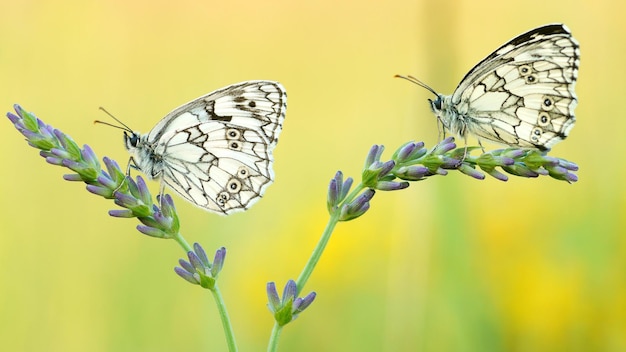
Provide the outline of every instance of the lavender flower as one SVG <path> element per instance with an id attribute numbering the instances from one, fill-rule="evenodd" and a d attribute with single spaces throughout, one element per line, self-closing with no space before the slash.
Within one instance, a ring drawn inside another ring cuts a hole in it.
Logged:
<path id="1" fill-rule="evenodd" d="M 303 298 L 297 297 L 297 286 L 294 280 L 289 280 L 284 288 L 282 300 L 279 298 L 275 283 L 270 281 L 267 285 L 268 303 L 268 307 L 273 314 L 276 321 L 279 326 L 283 326 L 297 318 L 299 314 L 303 312 L 314 300 L 316 296 L 316 292 L 312 292 Z"/>
<path id="2" fill-rule="evenodd" d="M 333 179 L 331 179 L 329 186 L 327 198 L 327 208 L 330 213 L 336 210 L 338 204 L 344 200 L 348 194 L 353 182 L 353 179 L 349 177 L 344 182 L 342 171 L 338 171 Z"/>
<path id="3" fill-rule="evenodd" d="M 226 249 L 222 247 L 216 251 L 213 262 L 209 262 L 208 258 L 205 251 L 197 242 L 193 246 L 194 250 L 187 253 L 189 261 L 186 261 L 182 259 L 179 260 L 180 267 L 175 267 L 175 272 L 181 277 L 190 283 L 195 284 L 207 289 L 213 289 L 219 274 L 223 267 L 226 253 Z"/>
<path id="4" fill-rule="evenodd" d="M 370 207 L 370 201 L 373 197 L 375 195 L 375 191 L 372 189 L 367 189 L 352 201 L 343 205 L 340 212 L 339 219 L 341 221 L 348 221 L 356 218 L 364 214 Z"/>
<path id="5" fill-rule="evenodd" d="M 110 211 L 110 215 L 116 217 L 136 217 L 144 224 L 136 226 L 139 231 L 150 236 L 161 238 L 173 238 L 178 236 L 180 223 L 172 200 L 169 195 L 164 196 L 159 199 L 160 207 L 153 204 L 151 195 L 143 179 L 139 176 L 135 180 L 125 175 L 116 162 L 105 157 L 103 161 L 107 171 L 102 170 L 100 163 L 96 155 L 88 145 L 84 145 L 82 149 L 68 136 L 59 130 L 47 125 L 30 113 L 22 109 L 19 105 L 14 105 L 16 114 L 6 113 L 9 119 L 18 131 L 24 135 L 29 145 L 40 150 L 40 154 L 49 164 L 66 167 L 75 173 L 63 175 L 65 180 L 85 182 L 87 190 L 92 193 L 108 199 L 114 199 L 116 204 L 124 208 Z"/>
<path id="6" fill-rule="evenodd" d="M 409 187 L 409 181 L 420 181 L 435 175 L 447 175 L 449 170 L 456 170 L 476 179 L 483 180 L 486 176 L 479 169 L 501 181 L 507 181 L 508 177 L 497 169 L 498 168 L 512 175 L 524 177 L 537 177 L 541 175 L 548 175 L 556 179 L 571 182 L 577 182 L 577 176 L 569 171 L 578 171 L 578 166 L 572 162 L 548 156 L 536 150 L 515 148 L 499 149 L 472 157 L 471 152 L 482 148 L 478 147 L 457 148 L 451 136 L 442 141 L 429 151 L 422 142 L 408 142 L 397 149 L 389 161 L 381 161 L 384 146 L 374 145 L 367 155 L 360 183 L 352 194 L 347 193 L 353 182 L 350 177 L 343 183 L 343 174 L 339 171 L 329 185 L 327 206 L 331 214 L 339 211 L 338 221 L 348 221 L 363 215 L 370 207 L 370 201 L 377 190 L 399 190 Z"/>

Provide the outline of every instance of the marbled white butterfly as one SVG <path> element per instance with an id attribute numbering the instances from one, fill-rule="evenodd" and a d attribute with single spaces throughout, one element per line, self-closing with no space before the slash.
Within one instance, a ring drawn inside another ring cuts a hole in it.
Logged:
<path id="1" fill-rule="evenodd" d="M 267 81 L 246 81 L 217 90 L 181 106 L 169 113 L 147 134 L 140 134 L 123 125 L 125 145 L 131 155 L 131 163 L 151 179 L 159 179 L 185 199 L 199 207 L 215 213 L 224 214 L 246 210 L 262 197 L 266 189 L 273 181 L 273 153 L 285 118 L 287 96 L 283 86 L 277 82 Z"/>
<path id="2" fill-rule="evenodd" d="M 435 100 L 429 100 L 432 109 L 443 129 L 467 139 L 468 134 L 485 139 L 510 146 L 534 148 L 546 152 L 554 145 L 567 137 L 575 122 L 574 111 L 577 104 L 577 99 L 574 88 L 576 83 L 579 64 L 579 45 L 564 24 L 549 24 L 532 30 L 511 40 L 481 61 L 465 75 L 452 95 L 442 95 L 412 76 L 400 76 L 427 89 L 437 96 Z"/>

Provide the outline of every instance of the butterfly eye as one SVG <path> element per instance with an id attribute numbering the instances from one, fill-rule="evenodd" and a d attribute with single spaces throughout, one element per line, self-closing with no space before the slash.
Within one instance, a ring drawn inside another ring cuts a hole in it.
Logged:
<path id="1" fill-rule="evenodd" d="M 429 99 L 429 101 L 431 105 L 431 107 L 434 112 L 439 111 L 442 109 L 442 101 L 441 97 L 439 97 L 435 100 L 434 101 Z"/>
<path id="2" fill-rule="evenodd" d="M 229 149 L 233 150 L 240 151 L 242 150 L 242 146 L 239 142 L 235 141 L 229 143 Z"/>
<path id="3" fill-rule="evenodd" d="M 238 177 L 244 179 L 248 177 L 250 173 L 248 168 L 244 166 L 243 166 L 238 169 L 237 174 Z"/>
<path id="4" fill-rule="evenodd" d="M 218 195 L 216 200 L 218 204 L 222 205 L 222 206 L 226 204 L 226 203 L 230 198 L 230 194 L 229 196 L 228 192 L 220 192 Z"/>
<path id="5" fill-rule="evenodd" d="M 549 111 L 553 109 L 554 107 L 554 102 L 553 98 L 549 97 L 545 97 L 542 103 L 542 107 L 541 105 L 542 110 L 547 111 Z"/>
<path id="6" fill-rule="evenodd" d="M 523 65 L 519 67 L 519 71 L 520 75 L 524 76 L 528 75 L 532 72 L 532 68 L 528 65 Z"/>
<path id="7" fill-rule="evenodd" d="M 529 74 L 525 76 L 525 80 L 527 84 L 533 84 L 537 83 L 537 76 L 533 74 Z"/>
<path id="8" fill-rule="evenodd" d="M 238 193 L 241 189 L 242 186 L 240 181 L 238 179 L 234 178 L 230 180 L 229 180 L 226 186 L 227 191 L 230 193 Z"/>
<path id="9" fill-rule="evenodd" d="M 226 135 L 227 139 L 232 140 L 236 140 L 240 139 L 241 133 L 240 131 L 236 129 L 231 128 L 226 131 Z"/>
<path id="10" fill-rule="evenodd" d="M 544 126 L 544 127 L 549 125 L 551 120 L 550 117 L 550 115 L 546 112 L 540 112 L 538 118 L 538 123 L 540 126 Z"/>
<path id="11" fill-rule="evenodd" d="M 138 134 L 137 133 L 133 133 L 129 136 L 125 131 L 124 133 L 124 137 L 125 143 L 127 147 L 131 147 L 135 148 L 138 146 L 139 142 L 140 139 Z"/>
<path id="12" fill-rule="evenodd" d="M 534 142 L 539 142 L 539 139 L 542 134 L 543 134 L 543 130 L 539 127 L 535 127 L 531 132 L 531 136 L 530 139 Z"/>

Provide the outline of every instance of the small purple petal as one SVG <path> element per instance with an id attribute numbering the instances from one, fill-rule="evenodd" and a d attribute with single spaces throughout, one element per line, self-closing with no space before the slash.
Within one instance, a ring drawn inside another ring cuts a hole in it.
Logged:
<path id="1" fill-rule="evenodd" d="M 203 273 L 205 272 L 205 269 L 209 269 L 208 268 L 204 266 L 200 259 L 198 257 L 193 251 L 190 251 L 186 254 L 188 255 L 189 261 L 193 266 L 194 267 L 196 272 Z"/>
<path id="2" fill-rule="evenodd" d="M 177 274 L 184 279 L 189 282 L 193 284 L 200 284 L 200 283 L 195 277 L 193 274 L 179 267 L 175 267 L 174 269 L 176 273 Z"/>
<path id="3" fill-rule="evenodd" d="M 348 177 L 343 183 L 340 190 L 339 199 L 344 200 L 347 195 L 354 181 L 352 177 Z"/>
<path id="4" fill-rule="evenodd" d="M 7 116 L 14 125 L 18 123 L 21 119 L 21 118 L 14 114 L 8 111 Z"/>
<path id="5" fill-rule="evenodd" d="M 299 299 L 298 305 L 294 310 L 294 314 L 298 314 L 305 310 L 306 308 L 310 306 L 316 297 L 316 293 L 314 292 L 310 292 L 306 297 Z"/>
<path id="6" fill-rule="evenodd" d="M 410 186 L 408 182 L 383 181 L 379 181 L 376 186 L 376 189 L 384 191 L 391 191 L 404 189 Z"/>
<path id="7" fill-rule="evenodd" d="M 193 244 L 193 248 L 195 253 L 201 262 L 204 267 L 209 267 L 210 265 L 208 258 L 205 251 L 204 250 L 200 244 L 196 242 L 196 243 Z"/>
<path id="8" fill-rule="evenodd" d="M 497 170 L 495 169 L 490 170 L 486 171 L 489 175 L 497 179 L 505 182 L 508 181 L 508 177 Z"/>
<path id="9" fill-rule="evenodd" d="M 338 201 L 339 191 L 339 187 L 336 179 L 334 178 L 330 180 L 330 181 L 327 194 L 327 207 L 329 212 L 337 205 Z"/>
<path id="10" fill-rule="evenodd" d="M 379 178 L 381 178 L 387 175 L 395 166 L 395 161 L 391 160 L 390 160 L 386 162 L 381 166 L 380 174 L 379 172 Z"/>
<path id="11" fill-rule="evenodd" d="M 163 231 L 156 228 L 151 227 L 142 225 L 137 225 L 137 230 L 142 233 L 149 236 L 159 238 L 169 238 L 169 236 L 164 232 Z"/>
<path id="12" fill-rule="evenodd" d="M 281 307 L 281 302 L 274 282 L 269 282 L 266 287 L 266 289 L 268 297 L 268 301 L 270 310 L 274 313 Z"/>
<path id="13" fill-rule="evenodd" d="M 289 301 L 295 299 L 295 298 L 297 294 L 297 286 L 295 282 L 295 281 L 290 279 L 286 284 L 283 292 L 282 303 L 283 305 Z"/>
<path id="14" fill-rule="evenodd" d="M 404 161 L 409 158 L 410 155 L 418 148 L 417 144 L 413 142 L 409 142 L 400 148 L 400 149 L 397 156 L 397 160 L 400 162 Z"/>
<path id="15" fill-rule="evenodd" d="M 221 247 L 221 248 L 217 250 L 214 259 L 213 263 L 211 267 L 211 273 L 213 277 L 217 277 L 217 276 L 221 271 L 223 267 L 225 259 L 226 251 L 225 247 Z"/>
<path id="16" fill-rule="evenodd" d="M 58 166 L 65 166 L 64 161 L 66 159 L 61 159 L 53 157 L 46 157 L 45 160 L 50 164 Z"/>
<path id="17" fill-rule="evenodd" d="M 112 197 L 112 195 L 113 191 L 109 188 L 102 187 L 95 185 L 87 184 L 86 188 L 89 192 L 103 197 L 108 199 Z M 82 180 L 79 175 L 75 175 L 80 177 L 79 178 L 79 179 L 74 181 L 82 181 Z M 70 176 L 74 176 L 72 175 L 67 175 Z"/>
<path id="18" fill-rule="evenodd" d="M 130 218 L 135 217 L 134 213 L 130 210 L 126 209 L 117 209 L 113 210 L 109 210 L 109 215 L 113 217 L 126 218 Z"/>
<path id="19" fill-rule="evenodd" d="M 196 271 L 196 270 L 192 264 L 182 259 L 179 259 L 179 263 L 183 269 L 184 268 L 186 270 L 191 273 L 195 273 Z"/>
<path id="20" fill-rule="evenodd" d="M 64 180 L 69 181 L 83 181 L 82 177 L 80 175 L 76 174 L 64 174 L 63 177 Z"/>
<path id="21" fill-rule="evenodd" d="M 466 163 L 462 163 L 458 169 L 460 171 L 463 173 L 476 179 L 483 180 L 485 177 L 485 175 L 472 167 Z"/>

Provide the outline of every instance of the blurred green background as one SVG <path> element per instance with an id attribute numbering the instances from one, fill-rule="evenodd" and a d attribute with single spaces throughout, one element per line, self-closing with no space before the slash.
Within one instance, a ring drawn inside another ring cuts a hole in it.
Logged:
<path id="1" fill-rule="evenodd" d="M 98 108 L 102 105 L 133 128 L 145 132 L 173 108 L 217 88 L 243 80 L 268 79 L 283 82 L 289 96 L 286 122 L 275 155 L 276 182 L 261 201 L 248 212 L 222 218 L 196 208 L 175 197 L 185 237 L 212 252 L 222 245 L 229 250 L 220 281 L 241 351 L 264 351 L 273 321 L 266 306 L 265 283 L 275 280 L 279 286 L 298 275 L 326 224 L 326 185 L 337 170 L 357 177 L 371 144 L 387 145 L 386 157 L 407 140 L 423 140 L 431 147 L 437 140 L 436 122 L 426 102 L 431 93 L 392 76 L 412 73 L 442 93 L 451 93 L 465 73 L 477 62 L 513 36 L 548 22 L 565 22 L 581 44 L 577 122 L 568 140 L 556 146 L 551 154 L 578 163 L 580 182 L 569 184 L 548 178 L 478 181 L 456 173 L 414 184 L 406 191 L 377 194 L 367 215 L 355 221 L 340 224 L 304 292 L 317 291 L 315 304 L 283 332 L 280 351 L 626 351 L 626 210 L 623 157 L 626 122 L 623 110 L 626 48 L 623 1 L 310 1 L 154 1 L 0 0 L 0 104 L 6 112 L 16 103 L 95 150 L 99 157 L 108 156 L 126 165 L 127 156 L 120 131 L 92 123 L 94 119 L 108 119 Z M 8 351 L 134 351 L 225 350 L 221 324 L 210 295 L 178 278 L 172 269 L 184 254 L 174 242 L 148 238 L 135 231 L 137 220 L 109 218 L 113 203 L 86 193 L 83 184 L 62 181 L 63 168 L 48 166 L 5 119 L 0 128 L 3 171 L 0 175 L 0 350 Z"/>

